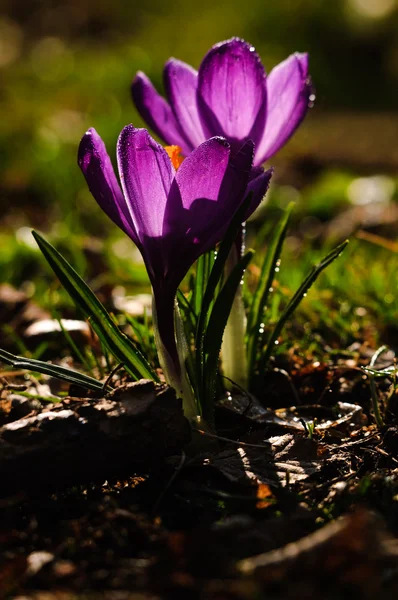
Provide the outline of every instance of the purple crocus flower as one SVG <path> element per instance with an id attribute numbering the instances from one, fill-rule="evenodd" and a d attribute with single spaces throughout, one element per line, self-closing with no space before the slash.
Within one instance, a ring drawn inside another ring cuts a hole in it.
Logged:
<path id="1" fill-rule="evenodd" d="M 308 54 L 294 53 L 273 69 L 267 77 L 259 56 L 251 45 L 237 37 L 215 45 L 207 54 L 197 71 L 187 64 L 172 58 L 166 64 L 164 70 L 164 82 L 167 100 L 160 96 L 144 73 L 138 72 L 132 84 L 132 94 L 136 107 L 145 121 L 167 144 L 178 144 L 186 155 L 210 136 L 220 135 L 229 140 L 234 148 L 251 138 L 255 146 L 254 166 L 261 165 L 278 151 L 287 141 L 302 121 L 307 111 L 312 90 L 308 72 Z"/>
<path id="2" fill-rule="evenodd" d="M 224 138 L 214 137 L 204 142 L 185 159 L 179 168 L 175 169 L 165 149 L 153 139 L 145 129 L 137 129 L 130 125 L 123 129 L 118 140 L 117 155 L 121 186 L 118 182 L 104 144 L 94 129 L 88 130 L 81 140 L 78 155 L 78 162 L 94 198 L 111 219 L 134 241 L 141 253 L 146 266 L 153 290 L 157 334 L 162 346 L 163 367 L 171 385 L 180 379 L 180 362 L 175 338 L 174 321 L 174 305 L 177 289 L 188 270 L 201 254 L 212 248 L 223 236 L 233 215 L 243 200 L 251 171 L 253 155 L 253 143 L 249 140 L 232 156 L 230 144 Z M 261 172 L 250 184 L 253 194 L 250 210 L 254 210 L 265 193 L 271 176 L 270 172 Z"/>

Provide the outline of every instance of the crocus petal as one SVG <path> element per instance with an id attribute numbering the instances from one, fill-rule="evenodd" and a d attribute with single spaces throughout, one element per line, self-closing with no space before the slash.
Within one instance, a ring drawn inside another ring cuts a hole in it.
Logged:
<path id="1" fill-rule="evenodd" d="M 287 141 L 302 121 L 307 111 L 311 92 L 311 85 L 308 74 L 308 54 L 295 53 L 274 68 L 267 78 L 267 94 L 268 110 L 266 124 L 262 139 L 256 147 L 254 165 L 260 165 L 277 152 Z"/>
<path id="2" fill-rule="evenodd" d="M 186 154 L 190 151 L 190 147 L 185 138 L 176 120 L 172 110 L 167 102 L 156 90 L 146 75 L 142 72 L 138 72 L 132 83 L 131 90 L 133 100 L 138 111 L 143 119 L 155 133 L 169 145 L 177 145 L 181 147 Z"/>
<path id="3" fill-rule="evenodd" d="M 192 244 L 192 237 L 186 233 L 190 231 L 199 224 L 192 218 L 190 211 L 191 206 L 199 199 L 206 199 L 210 202 L 217 202 L 220 190 L 228 165 L 230 157 L 230 146 L 224 138 L 215 137 L 204 142 L 185 159 L 178 170 L 170 192 L 164 216 L 163 231 L 163 236 L 171 236 L 175 239 L 179 238 L 187 245 Z M 204 213 L 199 211 L 196 217 L 203 226 L 212 229 L 212 224 L 208 219 L 208 214 L 205 207 Z M 181 259 L 187 258 L 188 262 L 192 261 L 191 256 L 187 257 L 187 253 L 182 253 Z"/>
<path id="4" fill-rule="evenodd" d="M 181 61 L 175 59 L 171 59 L 165 64 L 164 75 L 164 82 L 167 95 L 175 116 L 192 150 L 206 140 L 201 121 L 197 107 L 197 91 L 198 75 L 197 71 L 187 64 Z"/>
<path id="5" fill-rule="evenodd" d="M 163 218 L 167 200 L 174 174 L 174 169 L 164 148 L 153 139 L 145 129 L 138 129 L 129 124 L 121 132 L 117 146 L 117 154 L 119 170 L 122 186 L 127 205 L 138 236 L 141 242 L 145 237 L 157 238 L 162 235 Z"/>
<path id="6" fill-rule="evenodd" d="M 272 168 L 264 172 L 263 169 L 253 169 L 252 175 L 254 175 L 250 180 L 246 189 L 246 195 L 250 193 L 252 194 L 250 205 L 245 217 L 245 220 L 249 218 L 259 205 L 263 199 L 269 187 L 271 179 L 273 172 Z"/>
<path id="7" fill-rule="evenodd" d="M 254 145 L 252 141 L 248 139 L 239 149 L 231 159 L 219 194 L 220 208 L 225 205 L 225 212 L 223 216 L 221 214 L 219 220 L 220 226 L 218 229 L 215 227 L 213 235 L 208 238 L 206 250 L 210 249 L 223 238 L 228 228 L 233 215 L 247 196 L 247 189 L 248 183 L 252 175 L 252 164 L 254 152 Z"/>
<path id="8" fill-rule="evenodd" d="M 103 141 L 94 128 L 90 128 L 83 137 L 80 143 L 78 153 L 78 163 L 84 175 L 91 193 L 100 206 L 109 217 L 136 243 L 138 240 L 135 228 L 130 216 L 125 200 L 114 172 L 112 164 Z"/>
<path id="9" fill-rule="evenodd" d="M 223 138 L 215 137 L 202 144 L 185 159 L 176 174 L 176 180 L 180 189 L 184 208 L 189 210 L 194 202 L 199 198 L 205 198 L 216 203 L 217 202 L 220 190 L 229 163 L 230 155 L 230 144 Z"/>
<path id="10" fill-rule="evenodd" d="M 192 260 L 215 245 L 221 238 L 235 212 L 243 199 L 250 172 L 253 154 L 253 145 L 250 141 L 245 144 L 237 155 L 232 159 L 230 146 L 224 138 L 215 137 L 202 144 L 186 158 L 177 172 L 175 180 L 181 196 L 180 200 L 171 192 L 165 215 L 164 232 L 171 231 L 175 233 L 179 230 L 181 237 L 185 237 L 186 253 L 187 260 Z"/>
<path id="11" fill-rule="evenodd" d="M 243 140 L 262 133 L 260 125 L 253 129 L 260 111 L 264 111 L 266 100 L 266 93 L 265 72 L 260 59 L 254 48 L 244 41 L 236 38 L 226 41 L 216 45 L 208 52 L 199 69 L 198 92 L 198 104 L 204 127 L 208 135 L 222 135 L 231 140 Z M 256 143 L 258 139 L 252 139 Z"/>

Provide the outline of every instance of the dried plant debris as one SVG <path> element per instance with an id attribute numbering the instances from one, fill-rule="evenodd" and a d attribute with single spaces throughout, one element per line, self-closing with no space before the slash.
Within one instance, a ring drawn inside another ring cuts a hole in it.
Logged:
<path id="1" fill-rule="evenodd" d="M 12 492 L 39 486 L 47 489 L 59 485 L 72 484 L 95 477 L 101 477 L 128 469 L 134 464 L 149 465 L 162 460 L 164 456 L 182 448 L 190 439 L 189 425 L 182 412 L 181 402 L 176 398 L 174 390 L 163 385 L 144 380 L 139 382 L 120 387 L 107 398 L 83 401 L 67 399 L 49 409 L 41 411 L 32 411 L 32 416 L 27 416 L 6 424 L 0 428 L 0 475 L 3 482 L 2 496 Z"/>
<path id="2" fill-rule="evenodd" d="M 360 509 L 351 515 L 338 520 L 296 542 L 291 543 L 279 549 L 241 561 L 237 565 L 238 572 L 254 579 L 260 589 L 272 584 L 275 593 L 287 577 L 290 589 L 284 597 L 295 597 L 292 590 L 302 589 L 300 598 L 308 598 L 320 595 L 328 598 L 340 593 L 346 597 L 350 593 L 357 597 L 372 598 L 383 589 L 383 583 L 394 577 L 398 585 L 398 541 L 386 532 L 380 519 L 371 513 Z"/>
<path id="3" fill-rule="evenodd" d="M 333 388 L 334 405 L 320 385 L 312 404 L 300 402 L 292 391 L 288 405 L 266 408 L 256 398 L 232 392 L 217 406 L 216 420 L 222 424 L 217 435 L 206 433 L 210 442 L 201 456 L 189 455 L 189 429 L 181 411 L 181 405 L 167 387 L 144 381 L 126 385 L 116 376 L 116 389 L 102 398 L 62 397 L 69 387 L 64 383 L 57 391 L 51 379 L 7 375 L 2 382 L 0 444 L 1 493 L 0 506 L 0 596 L 52 600 L 59 598 L 88 598 L 199 599 L 314 598 L 395 598 L 398 587 L 398 450 L 398 429 L 392 412 L 383 431 L 374 425 L 368 387 L 362 371 L 340 369 L 337 386 Z M 318 381 L 319 369 L 308 369 L 304 363 L 291 380 L 298 396 L 308 400 L 312 374 Z M 329 369 L 322 380 L 329 386 L 334 379 L 333 369 Z M 381 399 L 388 396 L 389 386 L 378 385 Z"/>
<path id="4" fill-rule="evenodd" d="M 289 434 L 270 438 L 262 445 L 241 445 L 222 452 L 210 458 L 206 458 L 203 464 L 217 470 L 231 482 L 244 484 L 249 483 L 266 484 L 272 486 L 286 485 L 286 482 L 293 483 L 304 479 L 320 470 L 320 463 L 323 459 L 317 456 L 316 443 L 308 439 Z"/>

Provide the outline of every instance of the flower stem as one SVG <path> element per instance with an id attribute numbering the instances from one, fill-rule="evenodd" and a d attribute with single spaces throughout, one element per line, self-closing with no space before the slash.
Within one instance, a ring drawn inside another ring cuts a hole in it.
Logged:
<path id="1" fill-rule="evenodd" d="M 192 387 L 189 380 L 185 366 L 185 362 L 187 347 L 183 332 L 182 323 L 178 327 L 178 345 L 176 339 L 175 319 L 177 319 L 175 309 L 175 301 L 174 296 L 169 303 L 164 296 L 158 303 L 155 294 L 153 294 L 153 321 L 155 342 L 158 353 L 159 360 L 166 382 L 175 389 L 177 396 L 182 399 L 184 415 L 191 421 L 197 419 L 198 413 Z"/>

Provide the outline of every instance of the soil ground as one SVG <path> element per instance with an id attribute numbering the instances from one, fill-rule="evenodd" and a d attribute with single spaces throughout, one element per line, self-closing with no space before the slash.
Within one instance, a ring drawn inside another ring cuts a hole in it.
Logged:
<path id="1" fill-rule="evenodd" d="M 122 448 L 115 449 L 115 462 L 93 479 L 62 485 L 62 473 L 50 481 L 45 476 L 57 463 L 57 448 L 31 467 L 32 477 L 47 484 L 10 490 L 4 477 L 1 485 L 0 574 L 0 598 L 59 600 L 95 598 L 136 599 L 208 599 L 365 598 L 394 598 L 398 589 L 398 397 L 386 380 L 377 386 L 386 425 L 376 427 L 370 399 L 369 382 L 360 367 L 369 363 L 370 349 L 358 346 L 330 362 L 306 362 L 293 356 L 265 376 L 258 400 L 235 392 L 220 400 L 216 415 L 218 438 L 207 436 L 203 454 L 194 454 L 182 444 L 147 467 L 126 467 Z M 31 399 L 38 380 L 10 372 L 4 376 L 1 406 L 2 428 L 22 429 L 28 418 L 40 430 L 40 413 L 80 410 L 78 405 L 88 400 L 67 397 L 57 404 Z M 384 367 L 389 361 L 388 354 L 376 366 Z M 71 457 L 74 451 L 79 438 L 71 444 Z M 138 463 L 133 455 L 128 465 Z M 103 453 L 98 447 L 98 462 Z"/>

